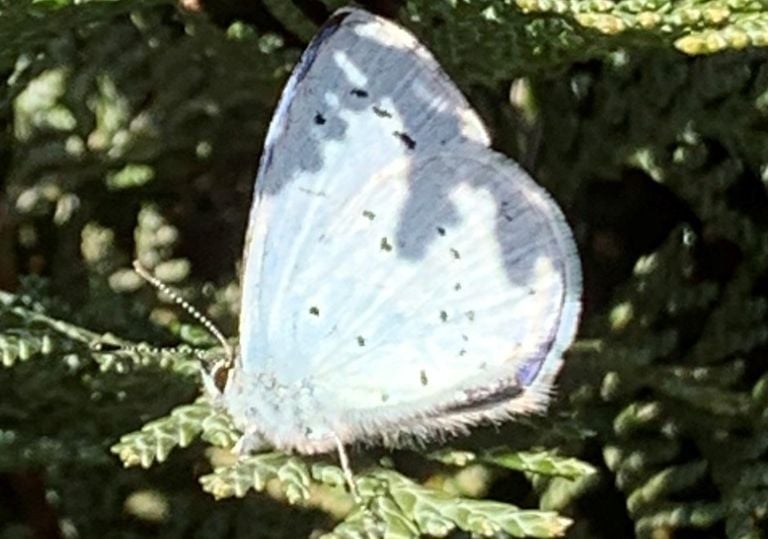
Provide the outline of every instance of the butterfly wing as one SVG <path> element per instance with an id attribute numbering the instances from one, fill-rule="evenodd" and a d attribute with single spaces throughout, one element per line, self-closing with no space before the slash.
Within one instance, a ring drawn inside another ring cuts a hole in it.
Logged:
<path id="1" fill-rule="evenodd" d="M 474 112 L 426 50 L 398 26 L 354 9 L 335 16 L 310 46 L 288 84 L 270 130 L 255 193 L 246 250 L 241 321 L 241 359 L 228 402 L 233 415 L 244 416 L 277 445 L 310 451 L 331 448 L 328 432 L 346 441 L 407 431 L 420 435 L 541 407 L 577 326 L 581 273 L 570 231 L 554 201 L 511 161 L 489 150 L 487 133 Z"/>
<path id="2" fill-rule="evenodd" d="M 482 122 L 426 49 L 410 34 L 395 24 L 360 10 L 340 10 L 323 27 L 305 52 L 286 85 L 267 135 L 256 184 L 244 256 L 242 308 L 240 334 L 245 369 L 264 360 L 263 343 L 251 340 L 262 338 L 268 326 L 273 332 L 291 330 L 275 318 L 281 316 L 280 302 L 287 299 L 284 293 L 292 283 L 291 262 L 306 256 L 305 246 L 319 235 L 309 222 L 323 223 L 337 213 L 348 197 L 354 194 L 368 171 L 379 170 L 407 154 L 409 144 L 451 146 L 459 140 L 469 140 L 487 147 L 489 138 Z M 264 257 L 278 250 L 281 256 Z"/>
<path id="3" fill-rule="evenodd" d="M 488 150 L 457 151 L 406 159 L 371 177 L 332 222 L 324 223 L 328 234 L 308 251 L 306 262 L 293 280 L 294 308 L 285 315 L 296 331 L 290 347 L 297 352 L 304 350 L 304 361 L 317 404 L 312 413 L 348 440 L 375 434 L 408 431 L 428 436 L 433 429 L 456 429 L 484 418 L 505 419 L 511 414 L 543 409 L 566 348 L 575 336 L 580 302 L 580 268 L 570 231 L 551 198 L 509 160 Z"/>

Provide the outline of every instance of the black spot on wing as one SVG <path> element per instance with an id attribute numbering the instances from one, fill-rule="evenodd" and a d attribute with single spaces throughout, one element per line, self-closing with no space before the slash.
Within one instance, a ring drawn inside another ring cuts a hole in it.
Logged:
<path id="1" fill-rule="evenodd" d="M 512 214 L 510 209 L 511 203 L 508 201 L 502 201 L 500 205 L 501 207 L 501 213 L 504 219 L 508 222 L 513 222 L 516 216 Z"/>
<path id="2" fill-rule="evenodd" d="M 388 111 L 374 105 L 372 108 L 373 112 L 378 116 L 382 118 L 391 118 L 392 114 Z"/>
<path id="3" fill-rule="evenodd" d="M 314 196 L 319 197 L 327 197 L 327 194 L 323 191 L 318 191 L 310 189 L 303 187 L 299 187 L 299 190 L 304 193 Z"/>
<path id="4" fill-rule="evenodd" d="M 285 87 L 277 108 L 274 118 L 287 118 L 289 113 L 296 90 L 314 64 L 320 49 L 336 32 L 351 12 L 341 12 L 333 16 L 326 21 L 304 51 Z M 259 170 L 265 170 L 270 168 L 274 154 L 274 145 L 269 143 L 265 145 L 260 162 Z M 274 132 L 271 127 L 267 134 Z M 273 134 L 277 135 L 277 128 Z"/>
<path id="5" fill-rule="evenodd" d="M 416 143 L 408 134 L 403 132 L 395 131 L 392 135 L 397 136 L 407 149 L 412 150 L 416 148 Z"/>

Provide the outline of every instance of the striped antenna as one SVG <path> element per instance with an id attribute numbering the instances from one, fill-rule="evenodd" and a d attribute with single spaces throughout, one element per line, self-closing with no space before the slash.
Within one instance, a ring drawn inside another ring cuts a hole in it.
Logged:
<path id="1" fill-rule="evenodd" d="M 134 260 L 133 265 L 134 271 L 147 282 L 161 292 L 169 296 L 172 300 L 186 311 L 191 316 L 205 327 L 219 342 L 223 348 L 227 357 L 227 365 L 232 365 L 234 360 L 233 350 L 219 329 L 204 315 L 163 282 L 154 276 L 145 268 L 141 264 L 138 260 Z"/>

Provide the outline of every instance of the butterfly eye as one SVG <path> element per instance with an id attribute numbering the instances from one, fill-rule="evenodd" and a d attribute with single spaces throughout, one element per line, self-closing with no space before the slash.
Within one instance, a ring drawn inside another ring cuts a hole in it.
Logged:
<path id="1" fill-rule="evenodd" d="M 211 377 L 216 388 L 220 393 L 223 393 L 227 383 L 229 375 L 230 369 L 228 363 L 222 362 L 215 365 L 211 373 Z"/>

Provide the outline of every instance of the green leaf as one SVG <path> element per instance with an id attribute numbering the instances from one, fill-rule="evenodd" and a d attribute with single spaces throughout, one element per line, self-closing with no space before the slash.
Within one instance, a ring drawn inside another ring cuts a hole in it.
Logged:
<path id="1" fill-rule="evenodd" d="M 563 457 L 552 451 L 520 451 L 512 452 L 502 449 L 482 453 L 480 460 L 506 468 L 544 475 L 577 478 L 596 473 L 596 468 L 589 463 L 570 457 Z"/>
<path id="2" fill-rule="evenodd" d="M 154 462 L 164 462 L 172 450 L 177 447 L 186 447 L 204 431 L 204 425 L 213 429 L 208 437 L 226 442 L 232 439 L 223 440 L 224 436 L 218 428 L 225 424 L 221 417 L 221 412 L 214 409 L 206 399 L 200 399 L 195 404 L 180 406 L 173 410 L 170 415 L 150 422 L 143 426 L 140 431 L 127 434 L 121 437 L 119 442 L 111 446 L 111 451 L 118 456 L 125 466 L 141 466 L 148 469 Z"/>
<path id="3" fill-rule="evenodd" d="M 278 480 L 282 491 L 291 504 L 309 500 L 310 472 L 308 466 L 301 459 L 280 453 L 268 453 L 240 458 L 235 464 L 216 468 L 214 472 L 200 478 L 203 489 L 218 499 L 230 497 L 243 497 L 250 490 L 263 491 L 270 480 Z"/>
<path id="4" fill-rule="evenodd" d="M 445 464 L 457 466 L 464 466 L 476 462 L 491 464 L 510 469 L 550 476 L 557 476 L 569 478 L 576 478 L 595 473 L 596 469 L 590 464 L 571 457 L 563 457 L 558 455 L 553 451 L 542 450 L 538 451 L 513 451 L 506 448 L 497 448 L 479 453 L 446 449 L 431 453 L 430 457 Z"/>

